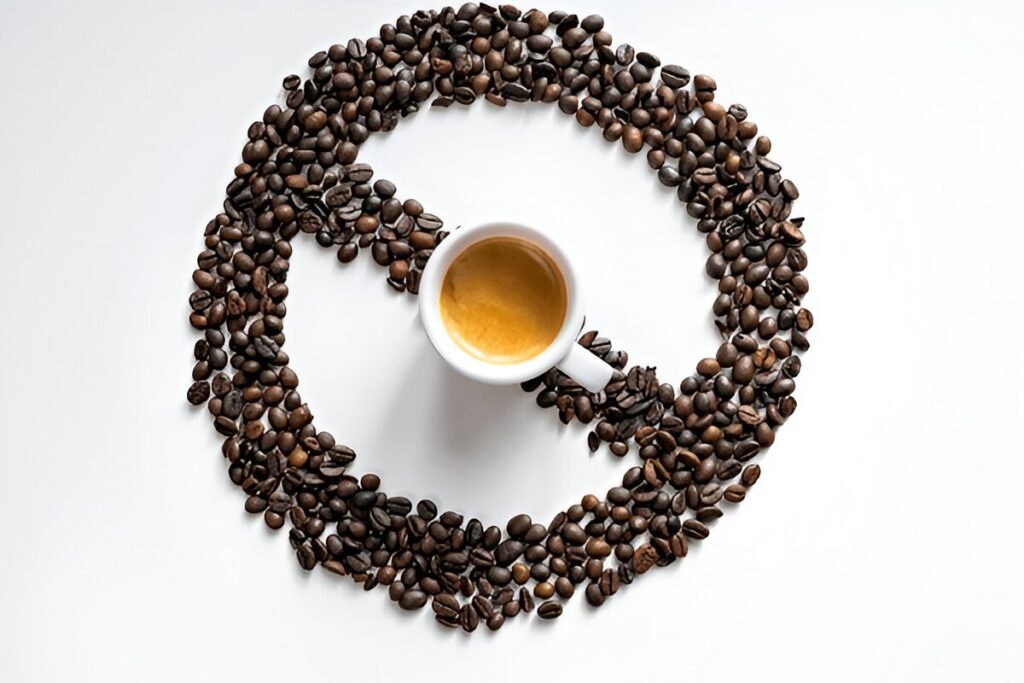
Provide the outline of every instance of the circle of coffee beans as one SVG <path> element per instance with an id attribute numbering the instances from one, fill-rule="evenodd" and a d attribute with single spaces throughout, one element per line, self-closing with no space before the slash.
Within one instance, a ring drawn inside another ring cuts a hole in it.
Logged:
<path id="1" fill-rule="evenodd" d="M 769 156 L 772 147 L 740 105 L 716 102 L 716 81 L 612 40 L 601 17 L 467 3 L 457 10 L 421 11 L 381 27 L 378 37 L 335 45 L 310 57 L 308 75 L 284 78 L 285 105 L 272 104 L 251 127 L 221 212 L 207 226 L 193 281 L 190 322 L 200 333 L 188 401 L 207 405 L 223 444 L 230 479 L 246 493 L 245 508 L 275 530 L 287 526 L 300 567 L 349 576 L 369 591 L 379 586 L 404 610 L 431 606 L 438 624 L 471 632 L 482 623 L 494 631 L 524 611 L 552 620 L 562 614 L 562 602 L 580 592 L 596 608 L 644 572 L 680 561 L 691 543 L 705 539 L 724 508 L 742 501 L 761 474 L 755 459 L 797 407 L 793 394 L 813 317 L 800 303 L 808 288 L 802 219 L 790 216 L 798 188 Z M 442 221 L 413 199 L 398 199 L 393 182 L 374 178 L 371 166 L 357 161 L 359 147 L 373 132 L 389 130 L 422 106 L 468 105 L 482 98 L 493 105 L 545 101 L 633 153 L 644 151 L 661 184 L 673 189 L 710 248 L 705 271 L 719 283 L 712 309 L 724 343 L 677 385 L 660 382 L 653 367 L 629 366 L 627 354 L 593 331 L 578 341 L 617 369 L 603 392 L 591 394 L 554 369 L 522 385 L 542 408 L 555 408 L 560 421 L 590 423 L 589 449 L 640 457 L 604 495 L 586 495 L 544 525 L 521 513 L 500 527 L 384 492 L 378 475 L 351 472 L 356 453 L 316 427 L 283 348 L 291 239 L 305 232 L 347 264 L 365 250 L 386 272 L 391 289 L 415 295 L 431 250 L 446 236 Z"/>

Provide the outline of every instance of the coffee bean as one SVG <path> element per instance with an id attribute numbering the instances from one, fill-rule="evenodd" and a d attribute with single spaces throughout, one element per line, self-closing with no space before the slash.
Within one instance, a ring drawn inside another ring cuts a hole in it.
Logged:
<path id="1" fill-rule="evenodd" d="M 616 62 L 622 66 L 627 66 L 633 61 L 635 54 L 634 48 L 628 44 L 623 44 L 618 47 L 615 54 Z"/>
<path id="2" fill-rule="evenodd" d="M 269 509 L 264 512 L 264 520 L 267 526 L 272 529 L 279 529 L 284 525 L 285 517 L 274 511 Z"/>
<path id="3" fill-rule="evenodd" d="M 702 523 L 695 519 L 689 519 L 683 522 L 683 533 L 692 538 L 699 539 L 705 539 L 709 534 L 709 529 Z"/>
<path id="4" fill-rule="evenodd" d="M 601 592 L 604 596 L 614 595 L 618 591 L 621 581 L 621 576 L 616 570 L 610 569 L 606 569 L 602 574 L 599 581 L 599 585 Z"/>
<path id="5" fill-rule="evenodd" d="M 637 549 L 632 558 L 632 565 L 634 570 L 638 573 L 644 573 L 653 566 L 658 560 L 658 554 L 654 547 L 649 544 L 645 544 Z"/>
<path id="6" fill-rule="evenodd" d="M 421 500 L 416 507 L 418 515 L 426 520 L 432 520 L 437 514 L 437 509 L 433 502 L 426 500 Z"/>
<path id="7" fill-rule="evenodd" d="M 690 75 L 689 71 L 682 67 L 677 65 L 664 65 L 661 70 L 661 77 L 665 84 L 672 88 L 682 88 L 689 84 L 690 80 Z"/>
<path id="8" fill-rule="evenodd" d="M 426 593 L 418 590 L 409 590 L 402 595 L 399 601 L 399 605 L 402 609 L 409 610 L 413 610 L 421 608 L 426 604 L 428 597 Z"/>
<path id="9" fill-rule="evenodd" d="M 379 222 L 377 218 L 371 215 L 364 214 L 355 220 L 355 229 L 358 234 L 366 234 L 375 232 L 379 226 Z"/>
<path id="10" fill-rule="evenodd" d="M 598 538 L 590 538 L 586 544 L 586 554 L 592 557 L 603 558 L 608 556 L 611 552 L 611 548 L 607 542 Z"/>
<path id="11" fill-rule="evenodd" d="M 529 613 L 534 609 L 534 602 L 529 592 L 526 588 L 521 588 L 518 595 L 518 601 L 522 611 Z"/>
<path id="12" fill-rule="evenodd" d="M 725 499 L 730 502 L 735 503 L 741 502 L 746 497 L 746 488 L 740 484 L 731 484 L 725 489 L 724 496 Z"/>
<path id="13" fill-rule="evenodd" d="M 309 571 L 315 567 L 317 563 L 316 557 L 311 547 L 307 545 L 300 545 L 296 550 L 297 559 L 300 565 L 304 570 Z"/>
<path id="14" fill-rule="evenodd" d="M 687 536 L 683 533 L 675 533 L 669 539 L 669 547 L 674 556 L 678 558 L 685 557 L 688 551 L 688 545 Z"/>
<path id="15" fill-rule="evenodd" d="M 205 381 L 196 381 L 190 386 L 188 393 L 187 398 L 190 403 L 194 405 L 199 405 L 205 402 L 210 397 L 210 384 Z"/>
<path id="16" fill-rule="evenodd" d="M 604 19 L 600 15 L 592 14 L 584 18 L 580 23 L 581 28 L 588 33 L 594 34 L 602 30 L 604 26 Z"/>
<path id="17" fill-rule="evenodd" d="M 472 633 L 477 627 L 479 623 L 479 617 L 477 611 L 470 605 L 468 604 L 463 606 L 460 612 L 459 619 L 460 625 L 465 632 Z"/>
<path id="18" fill-rule="evenodd" d="M 639 152 L 643 145 L 643 135 L 639 128 L 632 126 L 626 126 L 623 131 L 622 138 L 624 148 L 629 152 L 634 153 Z"/>
<path id="19" fill-rule="evenodd" d="M 682 178 L 677 169 L 671 166 L 662 166 L 658 172 L 658 179 L 664 186 L 673 187 L 677 186 L 682 182 Z"/>
<path id="20" fill-rule="evenodd" d="M 748 488 L 756 483 L 760 476 L 760 468 L 756 463 L 745 467 L 741 475 L 741 483 Z"/>
<path id="21" fill-rule="evenodd" d="M 813 325 L 813 316 L 809 310 L 805 308 L 801 308 L 796 314 L 795 327 L 801 332 L 807 332 Z"/>
<path id="22" fill-rule="evenodd" d="M 498 564 L 506 567 L 523 554 L 524 547 L 521 542 L 511 539 L 507 539 L 498 546 L 495 554 L 495 558 Z"/>
<path id="23" fill-rule="evenodd" d="M 553 601 L 547 601 L 542 603 L 538 609 L 538 616 L 542 619 L 548 620 L 557 618 L 563 613 L 563 608 L 560 603 Z"/>
<path id="24" fill-rule="evenodd" d="M 506 529 L 509 535 L 513 538 L 522 538 L 532 525 L 532 519 L 527 515 L 521 514 L 512 518 L 507 524 Z"/>
<path id="25" fill-rule="evenodd" d="M 553 42 L 551 37 L 543 34 L 536 34 L 528 37 L 525 42 L 528 49 L 533 52 L 538 53 L 543 53 L 548 51 L 551 47 Z"/>

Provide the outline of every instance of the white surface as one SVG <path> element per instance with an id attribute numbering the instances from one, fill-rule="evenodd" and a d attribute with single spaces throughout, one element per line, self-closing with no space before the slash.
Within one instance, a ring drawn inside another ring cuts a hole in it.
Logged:
<path id="1" fill-rule="evenodd" d="M 371 34 L 415 2 L 339 3 L 4 3 L 0 9 L 0 245 L 0 363 L 0 681 L 132 681 L 326 680 L 374 675 L 383 680 L 510 680 L 550 667 L 569 680 L 898 681 L 1018 681 L 1022 559 L 1018 487 L 1022 481 L 1021 256 L 1020 10 L 1009 3 L 753 3 L 560 3 L 581 13 L 601 9 L 614 36 L 719 80 L 719 100 L 744 102 L 803 193 L 797 208 L 806 217 L 815 326 L 798 392 L 801 407 L 762 462 L 765 474 L 749 496 L 680 566 L 651 573 L 593 614 L 579 596 L 555 625 L 515 619 L 498 634 L 467 637 L 435 628 L 428 610 L 412 616 L 323 572 L 301 573 L 283 534 L 273 535 L 242 511 L 242 495 L 229 483 L 209 419 L 185 406 L 193 336 L 186 324 L 189 276 L 206 220 L 215 213 L 249 125 L 276 96 L 280 79 L 333 42 Z M 498 521 L 523 508 L 542 520 L 583 493 L 612 485 L 623 464 L 586 453 L 583 429 L 563 429 L 516 389 L 476 386 L 444 367 L 416 326 L 414 301 L 392 296 L 367 258 L 342 270 L 331 254 L 299 239 L 289 284 L 288 349 L 319 422 L 357 450 L 395 493 L 430 495 L 471 515 Z M 591 304 L 590 321 L 675 382 L 715 346 L 702 243 L 684 213 L 644 165 L 549 108 L 426 112 L 366 146 L 364 159 L 453 225 L 503 218 L 505 207 L 556 234 L 574 253 Z"/>

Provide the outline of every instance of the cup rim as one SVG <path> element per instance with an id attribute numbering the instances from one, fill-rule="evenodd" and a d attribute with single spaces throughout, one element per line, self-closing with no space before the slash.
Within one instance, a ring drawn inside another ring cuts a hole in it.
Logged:
<path id="1" fill-rule="evenodd" d="M 575 271 L 564 249 L 547 234 L 522 222 L 514 220 L 498 220 L 467 227 L 462 227 L 450 233 L 434 250 L 421 276 L 419 292 L 419 309 L 421 321 L 429 339 L 439 354 L 459 372 L 475 380 L 490 384 L 515 384 L 538 376 L 557 364 L 567 355 L 583 323 L 583 307 Z M 565 283 L 567 299 L 566 314 L 557 336 L 544 351 L 524 361 L 508 364 L 489 363 L 473 356 L 457 344 L 447 332 L 440 315 L 439 297 L 445 274 L 457 255 L 471 245 L 488 238 L 501 236 L 517 237 L 536 245 L 551 257 L 560 271 Z"/>

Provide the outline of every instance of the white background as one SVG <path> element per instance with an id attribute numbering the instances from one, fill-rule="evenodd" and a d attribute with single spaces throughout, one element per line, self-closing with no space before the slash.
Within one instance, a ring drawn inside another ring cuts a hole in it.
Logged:
<path id="1" fill-rule="evenodd" d="M 411 2 L 32 3 L 4 0 L 0 13 L 0 680 L 192 681 L 377 679 L 510 680 L 548 668 L 568 680 L 1020 681 L 1022 419 L 1021 314 L 1021 13 L 1009 3 L 869 2 L 560 3 L 582 15 L 599 10 L 613 36 L 719 80 L 719 101 L 745 103 L 802 193 L 796 213 L 806 216 L 815 327 L 799 384 L 800 409 L 763 459 L 763 479 L 683 563 L 647 575 L 594 613 L 579 595 L 555 624 L 518 618 L 494 635 L 482 630 L 470 637 L 436 628 L 429 609 L 413 615 L 326 573 L 299 571 L 286 539 L 242 511 L 243 495 L 230 484 L 208 416 L 185 405 L 193 334 L 186 323 L 190 278 L 205 222 L 216 213 L 249 124 L 278 96 L 280 80 L 317 50 L 375 30 L 416 7 Z M 589 455 L 581 428 L 566 429 L 515 388 L 493 389 L 458 378 L 431 352 L 409 299 L 394 296 L 368 258 L 342 269 L 331 254 L 299 239 L 289 282 L 288 347 L 318 422 L 362 454 L 357 465 L 382 473 L 389 492 L 435 497 L 444 505 L 498 524 L 522 509 L 543 521 L 587 492 L 607 489 L 626 465 L 604 453 Z M 659 187 L 641 155 L 630 157 L 549 107 L 511 106 L 502 111 L 483 106 L 425 112 L 366 144 L 362 158 L 453 226 L 515 215 L 553 233 L 577 258 L 593 324 L 674 383 L 716 348 L 703 243 L 671 193 Z"/>

